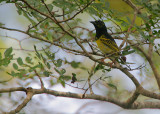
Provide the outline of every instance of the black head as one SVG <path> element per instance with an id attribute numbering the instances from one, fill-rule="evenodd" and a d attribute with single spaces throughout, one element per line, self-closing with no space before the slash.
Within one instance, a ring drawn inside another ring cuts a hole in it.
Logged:
<path id="1" fill-rule="evenodd" d="M 106 29 L 106 27 L 103 21 L 99 20 L 95 20 L 97 21 L 90 21 L 95 27 L 97 29 Z"/>

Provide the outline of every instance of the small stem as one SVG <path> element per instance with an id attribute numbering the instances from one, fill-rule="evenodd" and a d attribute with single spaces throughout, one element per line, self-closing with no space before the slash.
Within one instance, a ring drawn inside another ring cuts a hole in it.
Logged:
<path id="1" fill-rule="evenodd" d="M 42 89 L 46 88 L 44 86 L 44 84 L 42 80 L 42 79 L 36 70 L 34 70 L 35 73 L 38 77 L 40 81 L 41 85 L 41 89 Z"/>

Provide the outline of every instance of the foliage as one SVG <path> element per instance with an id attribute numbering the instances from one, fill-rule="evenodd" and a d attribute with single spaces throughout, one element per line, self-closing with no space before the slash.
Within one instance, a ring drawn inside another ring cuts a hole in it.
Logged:
<path id="1" fill-rule="evenodd" d="M 154 63 L 158 61 L 153 60 L 153 55 L 160 56 L 159 52 L 160 44 L 157 44 L 156 40 L 160 37 L 159 23 L 160 17 L 159 18 L 160 8 L 160 1 L 153 2 L 149 2 L 149 0 L 129 0 L 123 1 L 130 9 L 129 16 L 124 10 L 116 11 L 109 0 L 55 0 L 51 1 L 47 0 L 0 0 L 1 5 L 10 3 L 16 6 L 18 14 L 25 17 L 30 23 L 26 31 L 16 29 L 6 28 L 0 21 L 0 28 L 3 29 L 20 32 L 29 36 L 29 39 L 41 41 L 44 47 L 38 49 L 35 43 L 34 47 L 34 57 L 28 55 L 24 57 L 21 56 L 15 57 L 14 48 L 11 47 L 6 49 L 4 53 L 0 53 L 0 66 L 7 67 L 11 65 L 14 70 L 6 72 L 12 76 L 25 81 L 28 79 L 34 80 L 36 76 L 39 78 L 41 89 L 32 91 L 28 88 L 20 88 L 21 91 L 25 91 L 27 94 L 31 92 L 30 100 L 33 95 L 44 93 L 60 96 L 80 98 L 90 98 L 90 96 L 84 96 L 89 89 L 91 95 L 93 95 L 92 99 L 101 100 L 105 98 L 101 96 L 93 96 L 95 86 L 104 84 L 103 85 L 109 90 L 104 94 L 110 96 L 103 101 L 112 102 L 124 108 L 138 109 L 139 108 L 158 108 L 156 104 L 152 103 L 143 105 L 145 102 L 140 103 L 135 101 L 141 95 L 151 98 L 160 99 L 159 95 L 155 93 L 157 89 L 153 90 L 152 93 L 143 88 L 143 81 L 141 84 L 130 71 L 136 70 L 140 71 L 143 69 L 148 69 L 141 65 L 138 66 L 138 62 L 134 61 L 135 66 L 127 60 L 127 62 L 120 59 L 125 56 L 127 57 L 136 55 L 136 54 L 141 56 L 149 63 L 145 63 L 150 66 L 158 86 L 160 89 L 160 73 Z M 78 15 L 83 15 L 84 11 L 94 19 L 100 19 L 107 23 L 112 23 L 112 26 L 107 26 L 108 32 L 112 34 L 113 38 L 117 38 L 121 41 L 120 50 L 120 54 L 121 56 L 117 61 L 112 59 L 113 54 L 106 55 L 102 54 L 94 43 L 94 35 L 93 30 L 90 30 L 89 27 L 84 26 L 83 17 L 78 17 Z M 124 96 L 125 88 L 121 89 L 121 87 L 116 80 L 112 79 L 112 75 L 106 75 L 114 69 L 118 69 L 127 76 L 134 84 L 136 88 L 133 92 L 133 96 L 130 96 L 131 92 L 127 91 L 127 93 L 130 98 Z M 70 86 L 78 89 L 85 90 L 83 95 L 68 93 L 63 93 L 47 90 L 43 81 L 44 77 L 50 79 L 50 85 L 58 84 L 60 83 L 63 87 Z M 59 50 L 64 53 L 74 56 L 76 58 L 80 55 L 88 59 L 87 62 L 81 61 L 77 61 L 76 59 L 70 60 L 67 56 L 63 58 L 58 56 Z M 107 57 L 111 59 L 111 63 L 99 60 Z M 83 87 L 75 86 L 73 85 L 78 83 L 85 83 Z M 121 103 L 120 99 L 113 100 L 109 97 L 118 98 L 123 98 L 124 102 Z M 22 108 L 17 107 L 15 111 L 19 112 Z M 27 50 L 22 48 L 21 43 L 19 43 L 22 51 L 26 51 Z M 78 77 L 82 74 L 86 78 Z M 145 72 L 145 78 L 147 78 L 147 72 Z M 141 25 L 136 22 L 142 21 Z M 12 90 L 5 90 L 8 92 L 12 92 Z M 90 59 L 93 63 L 88 63 Z M 0 90 L 0 94 L 5 91 Z M 24 103 L 24 107 L 29 101 Z M 77 71 L 80 70 L 80 73 Z"/>

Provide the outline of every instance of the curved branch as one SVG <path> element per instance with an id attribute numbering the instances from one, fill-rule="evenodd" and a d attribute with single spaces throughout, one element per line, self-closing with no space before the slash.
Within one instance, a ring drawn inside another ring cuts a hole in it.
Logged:
<path id="1" fill-rule="evenodd" d="M 149 55 L 141 48 L 138 46 L 134 46 L 133 44 L 133 46 L 141 52 L 145 57 L 149 63 L 151 67 L 157 82 L 159 89 L 160 89 L 160 75 L 156 67 L 153 62 L 152 58 L 149 56 L 151 55 Z M 128 40 L 128 41 L 131 45 L 134 43 L 132 41 Z"/>
<path id="2" fill-rule="evenodd" d="M 115 104 L 123 108 L 130 109 L 134 109 L 151 108 L 160 108 L 160 102 L 154 102 L 156 101 L 150 102 L 135 102 L 129 106 L 128 107 L 128 103 L 132 103 L 137 97 L 139 95 L 135 92 L 131 98 L 130 99 L 130 100 L 123 102 L 118 99 L 111 98 L 93 94 L 92 95 L 90 94 L 86 94 L 84 97 L 83 94 L 80 94 L 68 92 L 62 92 L 49 89 L 33 89 L 29 87 L 29 88 L 18 87 L 18 88 L 1 89 L 0 90 L 1 93 L 6 92 L 23 91 L 27 93 L 27 97 L 24 100 L 16 109 L 9 112 L 8 113 L 8 114 L 11 113 L 15 113 L 19 112 L 22 108 L 26 106 L 26 104 L 30 101 L 33 96 L 33 95 L 46 93 L 47 94 L 53 95 L 59 97 L 57 96 L 62 97 L 68 97 L 80 99 L 92 99 L 96 100 L 105 101 Z M 159 97 L 160 100 L 160 95 L 158 95 Z M 144 91 L 147 92 L 148 94 L 148 91 Z M 157 95 L 156 93 L 155 95 Z M 128 102 L 129 101 L 131 102 Z"/>
<path id="3" fill-rule="evenodd" d="M 132 106 L 132 105 L 137 99 L 140 94 L 139 94 L 137 90 L 133 93 L 133 94 L 126 102 L 126 104 L 128 108 Z"/>
<path id="4" fill-rule="evenodd" d="M 11 112 L 7 112 L 4 114 L 13 114 L 17 113 L 23 109 L 21 108 L 24 108 L 31 99 L 34 94 L 32 90 L 32 88 L 27 88 L 27 96 L 21 104 L 15 109 L 10 111 Z"/>
<path id="5" fill-rule="evenodd" d="M 137 88 L 142 86 L 140 84 L 138 81 L 127 69 L 122 67 L 121 65 L 119 68 L 119 69 L 129 77 L 133 82 Z"/>

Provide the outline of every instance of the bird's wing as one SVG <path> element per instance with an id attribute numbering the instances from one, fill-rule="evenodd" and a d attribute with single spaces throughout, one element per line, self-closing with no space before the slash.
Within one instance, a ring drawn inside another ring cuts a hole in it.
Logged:
<path id="1" fill-rule="evenodd" d="M 115 41 L 114 40 L 112 41 L 113 40 L 106 38 L 103 34 L 100 38 L 101 41 L 107 46 L 114 51 L 117 52 L 119 51 L 119 49 Z"/>

